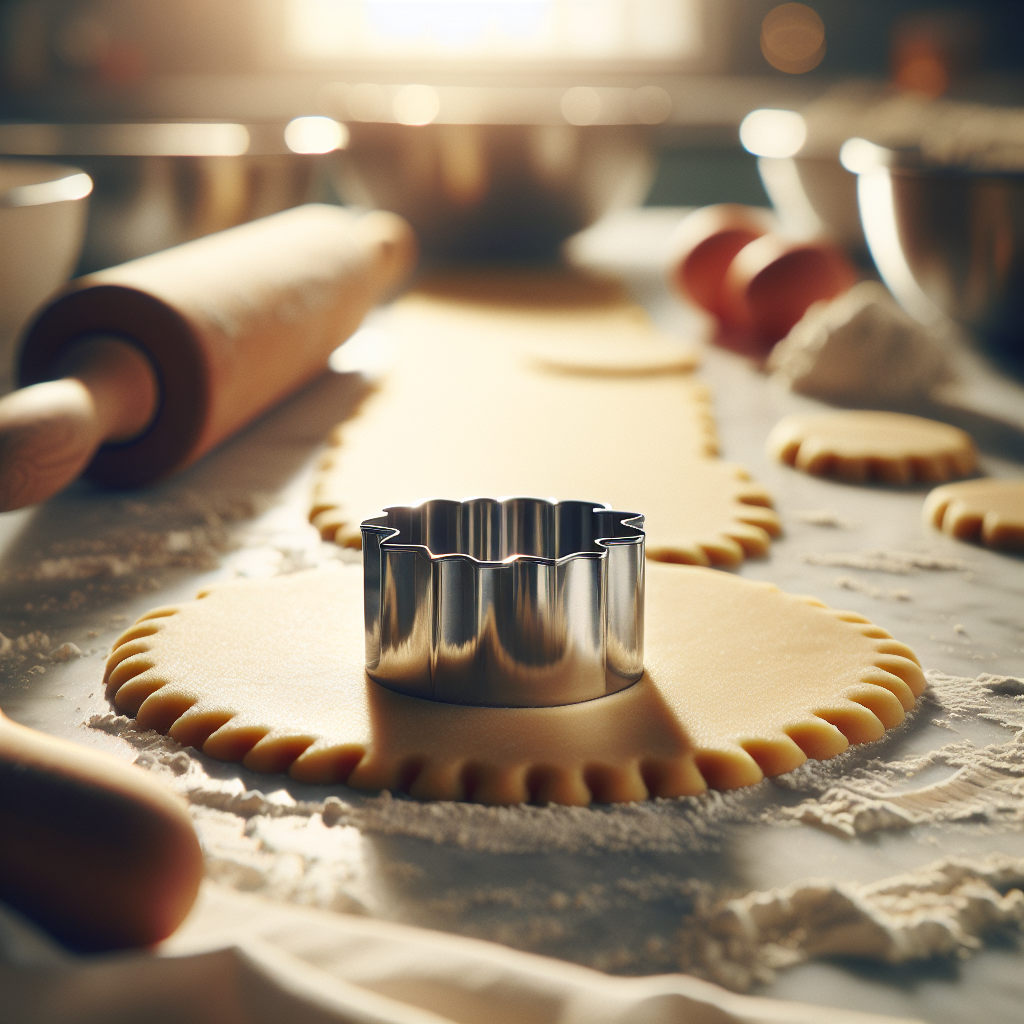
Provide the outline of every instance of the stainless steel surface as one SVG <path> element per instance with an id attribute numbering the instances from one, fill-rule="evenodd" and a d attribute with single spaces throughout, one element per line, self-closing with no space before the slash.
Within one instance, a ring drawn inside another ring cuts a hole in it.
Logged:
<path id="1" fill-rule="evenodd" d="M 644 557 L 643 517 L 590 502 L 515 498 L 458 501 L 440 499 L 386 509 L 384 515 L 362 523 L 367 672 L 381 684 L 409 695 L 450 703 L 505 707 L 557 706 L 589 700 L 626 688 L 643 673 Z"/>
<path id="2" fill-rule="evenodd" d="M 554 257 L 561 242 L 611 210 L 638 205 L 646 197 L 656 169 L 647 125 L 500 124 L 433 124 L 353 123 L 348 151 L 335 155 L 336 187 L 345 201 L 395 211 L 411 222 L 428 256 L 452 259 L 541 259 Z"/>
<path id="3" fill-rule="evenodd" d="M 316 199 L 320 156 L 292 153 L 285 144 L 284 124 L 168 122 L 164 123 L 58 124 L 0 124 L 0 154 L 68 158 L 93 178 L 94 186 L 78 272 L 90 272 L 117 264 Z"/>
<path id="4" fill-rule="evenodd" d="M 928 323 L 946 316 L 1008 355 L 1024 355 L 1024 171 L 996 171 L 928 164 L 914 151 L 890 150 L 856 139 L 843 149 L 848 164 L 859 171 L 858 194 L 862 221 L 873 259 L 888 287 L 911 313 Z"/>
<path id="5" fill-rule="evenodd" d="M 1021 348 L 1024 341 L 1024 172 L 1014 175 L 988 175 L 964 171 L 937 172 L 894 168 L 891 172 L 894 216 L 903 254 L 917 283 L 931 300 L 958 323 L 986 337 Z"/>

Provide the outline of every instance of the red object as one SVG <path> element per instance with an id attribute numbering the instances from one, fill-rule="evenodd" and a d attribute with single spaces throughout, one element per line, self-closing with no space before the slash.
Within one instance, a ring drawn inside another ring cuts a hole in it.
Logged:
<path id="1" fill-rule="evenodd" d="M 797 242 L 768 234 L 749 243 L 735 255 L 727 270 L 721 292 L 726 315 L 721 318 L 725 334 L 721 340 L 726 346 L 751 355 L 766 355 L 777 341 L 783 338 L 814 302 L 834 298 L 851 288 L 859 279 L 856 270 L 842 251 L 827 243 L 809 241 Z"/>
<path id="2" fill-rule="evenodd" d="M 734 204 L 718 204 L 700 209 L 684 218 L 673 237 L 670 276 L 672 283 L 685 297 L 723 321 L 729 319 L 728 305 L 722 294 L 722 286 L 732 260 L 745 246 L 767 233 L 771 225 L 770 214 L 761 209 Z"/>

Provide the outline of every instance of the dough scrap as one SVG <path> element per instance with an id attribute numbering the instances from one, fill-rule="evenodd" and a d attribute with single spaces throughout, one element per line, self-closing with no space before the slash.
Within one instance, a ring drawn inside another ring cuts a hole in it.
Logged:
<path id="1" fill-rule="evenodd" d="M 1014 480 L 987 478 L 944 485 L 930 492 L 925 501 L 922 515 L 925 522 L 960 540 L 980 542 L 989 547 L 1010 550 L 1024 550 L 1024 480 Z"/>
<path id="2" fill-rule="evenodd" d="M 287 772 L 297 781 L 409 792 L 413 797 L 510 804 L 528 801 L 580 805 L 686 795 L 744 786 L 795 768 L 808 757 L 831 758 L 851 744 L 873 740 L 900 722 L 926 684 L 914 652 L 859 615 L 827 609 L 821 602 L 710 569 L 648 564 L 645 676 L 630 688 L 587 703 L 551 708 L 490 708 L 447 705 L 394 693 L 367 679 L 363 670 L 362 575 L 354 568 L 321 569 L 262 581 L 225 584 L 204 592 L 196 602 L 152 610 L 119 638 L 107 664 L 106 683 L 117 709 L 136 716 L 140 727 L 157 729 L 216 758 L 239 761 L 254 771 Z"/>
<path id="3" fill-rule="evenodd" d="M 376 326 L 389 334 L 395 350 L 394 370 L 355 417 L 333 431 L 315 483 L 311 519 L 325 538 L 353 548 L 360 545 L 359 523 L 388 505 L 409 504 L 426 498 L 522 495 L 593 500 L 645 513 L 650 557 L 702 565 L 735 565 L 747 557 L 764 554 L 781 527 L 767 491 L 753 483 L 744 469 L 715 460 L 717 439 L 708 390 L 680 373 L 587 374 L 543 372 L 530 364 L 538 348 L 564 352 L 595 337 L 606 356 L 617 333 L 628 339 L 646 331 L 652 338 L 636 348 L 664 346 L 641 309 L 620 298 L 606 302 L 598 292 L 591 305 L 577 302 L 573 277 L 564 298 L 545 276 L 541 302 L 522 286 L 499 302 L 491 291 L 473 292 L 474 278 L 453 281 L 454 292 L 423 290 L 398 301 Z"/>
<path id="4" fill-rule="evenodd" d="M 973 440 L 966 432 L 947 424 L 901 413 L 853 410 L 827 413 L 790 415 L 779 420 L 767 438 L 768 453 L 780 461 L 810 474 L 829 476 L 851 483 L 878 481 L 890 484 L 937 483 L 973 473 L 978 455 Z"/>

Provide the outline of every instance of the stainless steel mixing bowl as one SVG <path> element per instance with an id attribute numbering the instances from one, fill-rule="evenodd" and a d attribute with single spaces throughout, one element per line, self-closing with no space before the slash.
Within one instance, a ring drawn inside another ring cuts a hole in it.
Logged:
<path id="1" fill-rule="evenodd" d="M 844 163 L 859 174 L 858 193 L 863 224 L 872 255 L 888 286 L 907 309 L 923 320 L 934 319 L 937 310 L 1007 355 L 1024 356 L 1024 170 L 937 163 L 925 158 L 919 150 L 888 150 L 855 138 L 843 146 Z"/>
<path id="2" fill-rule="evenodd" d="M 611 210 L 642 203 L 653 180 L 654 164 L 648 126 L 633 124 L 443 124 L 411 125 L 380 123 L 350 123 L 351 141 L 346 151 L 335 154 L 338 191 L 346 201 L 392 210 L 411 222 L 428 257 L 451 260 L 542 260 L 555 255 L 561 242 Z"/>
<path id="3" fill-rule="evenodd" d="M 89 174 L 95 183 L 78 272 L 88 272 L 117 264 L 320 197 L 317 190 L 317 176 L 323 157 L 290 151 L 285 142 L 284 124 L 249 124 L 176 122 L 130 124 L 0 124 L 0 154 L 69 160 Z"/>

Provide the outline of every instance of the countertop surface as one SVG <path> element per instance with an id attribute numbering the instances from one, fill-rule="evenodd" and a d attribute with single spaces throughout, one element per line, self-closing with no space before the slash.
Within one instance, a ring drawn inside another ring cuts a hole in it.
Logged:
<path id="1" fill-rule="evenodd" d="M 469 813 L 462 836 L 452 825 L 462 811 L 446 805 L 433 832 L 400 807 L 408 802 L 259 776 L 190 751 L 192 770 L 226 793 L 259 789 L 278 810 L 243 817 L 210 799 L 196 813 L 214 878 L 272 896 L 470 934 L 628 974 L 664 973 L 687 966 L 724 985 L 731 977 L 691 951 L 700 902 L 824 877 L 844 886 L 882 882 L 945 857 L 1024 856 L 1022 828 L 978 820 L 937 821 L 851 833 L 780 818 L 779 809 L 802 799 L 799 780 L 770 780 L 739 795 L 656 808 L 658 821 L 676 821 L 673 842 L 644 841 L 642 812 L 552 809 L 551 827 L 582 836 L 591 815 L 598 844 L 522 838 L 544 823 L 516 810 L 491 818 L 491 830 L 511 836 L 505 847 L 478 839 L 487 822 Z M 190 599 L 202 585 L 238 577 L 258 578 L 339 561 L 358 572 L 354 555 L 321 542 L 305 516 L 314 463 L 329 428 L 352 412 L 366 387 L 365 378 L 352 371 L 327 375 L 188 471 L 146 493 L 109 493 L 80 482 L 43 506 L 0 515 L 0 632 L 0 708 L 26 724 L 133 759 L 140 751 L 127 732 L 87 726 L 90 717 L 110 713 L 101 682 L 105 657 L 118 632 L 149 608 Z M 738 574 L 861 613 L 913 648 L 932 677 L 1024 676 L 1024 561 L 955 541 L 921 524 L 921 507 L 927 489 L 845 485 L 800 474 L 767 458 L 764 437 L 782 414 L 817 406 L 779 389 L 743 359 L 708 346 L 699 376 L 713 388 L 723 459 L 743 464 L 773 495 L 785 529 L 765 559 L 744 562 Z M 1019 1022 L 1024 998 L 1024 967 L 1018 930 L 1002 929 L 968 957 L 936 957 L 894 965 L 861 958 L 797 957 L 773 970 L 732 975 L 733 987 L 785 998 L 944 1022 L 975 1020 Z M 617 217 L 573 246 L 577 261 L 621 275 L 661 328 L 687 342 L 707 327 L 666 291 L 658 261 L 659 246 L 678 213 L 653 209 Z M 950 714 L 927 696 L 905 725 L 841 763 L 854 774 L 962 741 L 982 748 L 1013 736 L 1008 717 Z M 983 440 L 986 473 L 1024 478 L 1024 435 L 1008 427 Z M 288 812 L 296 801 L 321 801 L 334 792 L 370 824 L 331 829 Z M 1005 420 L 1024 423 L 1024 387 L 1002 379 Z M 633 831 L 617 846 L 606 841 L 615 815 Z M 960 770 L 940 760 L 928 768 L 930 785 Z M 868 552 L 886 552 L 889 570 L 869 569 Z"/>

